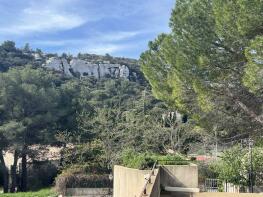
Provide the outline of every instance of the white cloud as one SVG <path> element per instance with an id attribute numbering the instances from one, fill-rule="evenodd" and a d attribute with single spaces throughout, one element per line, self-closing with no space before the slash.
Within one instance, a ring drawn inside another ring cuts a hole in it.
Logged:
<path id="1" fill-rule="evenodd" d="M 88 41 L 89 40 L 83 39 L 65 39 L 61 40 L 33 40 L 32 39 L 31 44 L 36 45 L 38 45 L 48 47 L 61 47 L 69 45 L 79 45 L 84 43 Z"/>
<path id="2" fill-rule="evenodd" d="M 0 29 L 1 34 L 8 34 L 23 35 L 38 32 L 44 32 L 64 30 L 70 29 L 83 25 L 87 20 L 83 17 L 79 16 L 78 14 L 67 11 L 65 9 L 66 2 L 69 3 L 69 0 L 64 2 L 64 4 L 53 1 L 47 1 L 45 5 L 38 4 L 32 3 L 27 7 L 23 9 L 22 8 L 18 14 L 17 12 L 17 17 L 13 18 L 9 23 L 4 25 Z"/>
<path id="3" fill-rule="evenodd" d="M 103 45 L 107 45 L 109 49 L 108 50 L 115 48 L 116 45 L 112 45 L 116 42 L 119 42 L 124 41 L 144 33 L 143 31 L 121 31 L 119 32 L 115 32 L 103 34 L 101 33 L 94 34 L 94 35 L 88 38 L 80 39 L 73 39 L 53 40 L 35 40 L 31 41 L 32 44 L 37 45 L 55 47 L 71 46 L 75 45 L 80 46 L 86 45 L 86 43 L 92 44 L 92 42 L 95 46 L 96 44 Z"/>
<path id="4" fill-rule="evenodd" d="M 80 50 L 83 51 L 87 51 L 89 53 L 100 54 L 104 54 L 108 53 L 110 54 L 127 48 L 127 46 L 126 45 L 116 44 L 107 44 L 103 45 L 89 46 L 86 50 L 84 49 Z"/>
<path id="5" fill-rule="evenodd" d="M 98 35 L 101 40 L 106 41 L 120 41 L 132 38 L 136 36 L 145 33 L 142 31 L 119 31 L 121 32 L 117 32 L 102 34 Z"/>
<path id="6" fill-rule="evenodd" d="M 107 53 L 112 54 L 126 50 L 134 47 L 134 45 L 121 44 L 105 43 L 88 43 L 85 45 L 81 45 L 69 46 L 63 47 L 63 49 L 56 51 L 57 53 L 61 54 L 65 52 L 65 53 L 69 53 L 75 55 L 76 55 L 79 53 L 84 53 L 97 54 L 104 55 Z"/>
<path id="7" fill-rule="evenodd" d="M 57 53 L 67 52 L 71 53 L 76 54 L 80 52 L 84 52 L 98 54 L 104 54 L 108 53 L 110 54 L 124 50 L 129 49 L 134 47 L 134 45 L 130 43 L 126 43 L 126 39 L 127 40 L 143 33 L 142 31 L 134 31 L 128 32 L 121 31 L 119 32 L 115 32 L 104 34 L 98 33 L 93 35 L 92 37 L 80 39 L 74 39 L 52 40 L 37 40 L 31 41 L 31 44 L 39 46 L 50 47 L 55 47 L 64 48 L 61 50 L 56 52 L 59 52 Z"/>

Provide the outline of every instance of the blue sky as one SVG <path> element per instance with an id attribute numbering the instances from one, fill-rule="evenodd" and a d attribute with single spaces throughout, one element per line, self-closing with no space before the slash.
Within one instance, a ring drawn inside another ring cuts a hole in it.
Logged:
<path id="1" fill-rule="evenodd" d="M 175 0 L 0 0 L 0 42 L 7 40 L 12 40 L 16 42 L 18 47 L 22 47 L 26 43 L 30 43 L 31 48 L 39 48 L 46 52 L 55 52 L 60 53 L 64 52 L 73 54 L 77 54 L 78 52 L 87 53 L 103 54 L 108 53 L 115 56 L 138 58 L 141 52 L 147 49 L 148 41 L 153 40 L 160 32 L 169 32 L 169 27 L 168 25 L 171 11 L 175 4 Z"/>

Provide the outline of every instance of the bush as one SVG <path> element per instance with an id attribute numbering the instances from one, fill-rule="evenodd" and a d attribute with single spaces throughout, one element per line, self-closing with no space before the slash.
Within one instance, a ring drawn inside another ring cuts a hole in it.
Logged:
<path id="1" fill-rule="evenodd" d="M 199 179 L 198 181 L 200 185 L 205 185 L 205 181 L 208 177 L 209 178 L 217 179 L 219 175 L 218 176 L 217 168 L 217 164 L 216 162 L 218 161 L 211 162 L 207 163 L 209 162 L 205 162 L 201 161 L 203 162 L 198 162 L 198 179 Z"/>
<path id="2" fill-rule="evenodd" d="M 50 162 L 36 162 L 38 163 L 33 163 L 32 168 L 31 166 L 28 170 L 28 185 L 30 190 L 36 190 L 47 187 L 51 186 L 53 184 L 58 173 L 58 170 L 56 166 Z"/>
<path id="3" fill-rule="evenodd" d="M 0 187 L 3 186 L 3 178 L 2 165 L 0 163 Z"/>
<path id="4" fill-rule="evenodd" d="M 112 188 L 113 186 L 108 174 L 102 174 L 98 175 L 92 174 L 87 174 L 80 168 L 73 167 L 73 168 L 68 169 L 63 171 L 56 179 L 56 185 L 55 187 L 57 192 L 64 194 L 65 194 L 66 190 L 66 188 Z"/>
<path id="5" fill-rule="evenodd" d="M 102 142 L 98 140 L 96 140 L 89 143 L 87 143 L 79 145 L 75 145 L 74 147 L 70 147 L 63 150 L 62 155 L 63 153 L 62 170 L 64 170 L 70 168 L 81 168 L 83 172 L 83 173 L 98 174 L 106 174 L 108 169 L 105 161 Z"/>
<path id="6" fill-rule="evenodd" d="M 143 170 L 144 169 L 151 169 L 156 161 L 158 160 L 158 164 L 161 165 L 184 165 L 189 164 L 189 162 L 184 160 L 184 158 L 178 155 L 160 155 L 152 153 L 147 152 L 145 153 L 139 153 L 133 150 L 129 149 L 124 151 L 123 152 L 120 159 L 120 163 L 125 166 L 127 167 L 139 169 Z"/>
<path id="7" fill-rule="evenodd" d="M 239 146 L 235 146 L 225 151 L 224 152 L 221 156 L 221 160 L 215 165 L 215 169 L 218 174 L 218 178 L 221 180 L 226 180 L 231 183 L 238 185 L 246 186 L 250 185 L 248 175 L 250 167 L 250 157 L 249 153 L 247 149 L 244 149 Z M 253 178 L 253 183 L 257 185 L 262 185 L 263 179 L 262 181 L 263 167 L 263 149 L 260 147 L 254 147 L 252 153 L 252 168 L 254 173 Z"/>

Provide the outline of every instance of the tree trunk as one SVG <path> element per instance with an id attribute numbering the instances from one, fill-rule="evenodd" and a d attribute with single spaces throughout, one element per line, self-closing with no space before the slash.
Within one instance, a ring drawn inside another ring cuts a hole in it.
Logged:
<path id="1" fill-rule="evenodd" d="M 227 91 L 228 95 L 233 99 L 235 104 L 241 109 L 249 116 L 257 122 L 263 124 L 263 114 L 256 114 L 256 112 L 251 109 L 246 105 L 242 102 L 236 97 L 234 95 L 228 87 Z"/>
<path id="2" fill-rule="evenodd" d="M 22 153 L 22 165 L 21 180 L 21 191 L 23 192 L 27 191 L 27 147 L 24 147 Z"/>
<path id="3" fill-rule="evenodd" d="M 11 177 L 12 181 L 10 191 L 12 193 L 16 192 L 17 180 L 17 172 L 16 174 L 17 170 L 17 166 L 18 156 L 18 152 L 16 149 L 14 152 L 14 160 L 13 164 L 11 168 Z"/>
<path id="4" fill-rule="evenodd" d="M 1 149 L 0 152 L 0 156 L 1 168 L 3 175 L 3 191 L 4 193 L 8 193 L 9 179 L 8 168 L 6 166 L 3 155 L 3 151 Z"/>

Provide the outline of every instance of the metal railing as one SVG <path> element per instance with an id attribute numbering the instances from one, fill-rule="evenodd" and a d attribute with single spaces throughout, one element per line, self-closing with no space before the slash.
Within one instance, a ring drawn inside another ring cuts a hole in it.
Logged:
<path id="1" fill-rule="evenodd" d="M 205 180 L 205 191 L 208 192 L 219 192 L 219 179 L 207 178 Z"/>
<path id="2" fill-rule="evenodd" d="M 155 162 L 149 175 L 150 176 L 146 178 L 146 181 L 144 185 L 143 189 L 138 197 L 142 197 L 147 194 L 147 188 L 148 184 L 152 182 L 151 179 L 153 175 L 154 177 L 154 172 L 157 164 L 158 162 L 158 160 L 156 161 Z"/>

